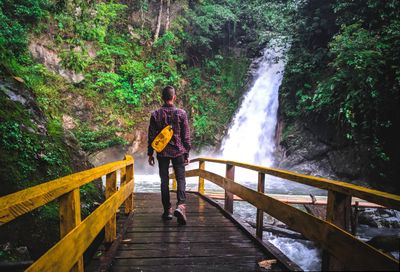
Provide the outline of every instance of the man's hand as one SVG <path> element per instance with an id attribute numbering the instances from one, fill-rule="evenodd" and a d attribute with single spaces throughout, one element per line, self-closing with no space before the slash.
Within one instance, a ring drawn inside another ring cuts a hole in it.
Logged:
<path id="1" fill-rule="evenodd" d="M 155 162 L 154 157 L 153 156 L 149 156 L 148 159 L 148 161 L 149 165 L 154 166 Z"/>
<path id="2" fill-rule="evenodd" d="M 187 158 L 184 160 L 184 164 L 185 166 L 189 164 L 190 162 L 191 161 Z"/>

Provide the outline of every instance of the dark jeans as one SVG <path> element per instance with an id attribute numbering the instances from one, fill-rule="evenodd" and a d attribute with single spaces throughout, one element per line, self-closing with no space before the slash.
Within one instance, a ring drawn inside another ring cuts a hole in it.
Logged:
<path id="1" fill-rule="evenodd" d="M 161 157 L 157 157 L 158 162 L 159 166 L 159 173 L 161 180 L 161 190 L 162 202 L 164 210 L 168 210 L 171 206 L 170 200 L 169 185 L 169 166 L 171 160 L 173 166 L 177 182 L 177 205 L 185 203 L 186 198 L 185 191 L 186 182 L 185 179 L 185 172 L 184 155 L 175 158 Z"/>

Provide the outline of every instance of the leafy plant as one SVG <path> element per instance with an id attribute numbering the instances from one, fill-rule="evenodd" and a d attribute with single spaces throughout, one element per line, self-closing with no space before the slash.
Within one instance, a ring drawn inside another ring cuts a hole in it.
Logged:
<path id="1" fill-rule="evenodd" d="M 85 151 L 92 152 L 98 150 L 104 149 L 112 146 L 119 145 L 126 145 L 127 141 L 115 135 L 116 132 L 120 131 L 120 129 L 112 127 L 104 127 L 97 130 L 91 130 L 86 127 L 82 127 L 77 129 L 74 133 L 78 140 L 81 146 Z"/>

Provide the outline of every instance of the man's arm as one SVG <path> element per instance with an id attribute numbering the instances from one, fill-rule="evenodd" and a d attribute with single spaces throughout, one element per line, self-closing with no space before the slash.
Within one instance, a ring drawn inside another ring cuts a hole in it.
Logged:
<path id="1" fill-rule="evenodd" d="M 188 160 L 189 154 L 189 152 L 191 148 L 190 131 L 187 114 L 186 113 L 184 110 L 183 113 L 184 111 L 183 118 L 184 116 L 181 130 L 182 132 L 181 136 L 182 138 L 182 143 L 185 149 L 185 153 L 184 154 L 185 160 Z"/>
<path id="2" fill-rule="evenodd" d="M 156 124 L 154 115 L 152 113 L 150 120 L 148 132 L 148 150 L 147 154 L 149 157 L 149 161 L 150 165 L 152 165 L 154 164 L 154 160 L 153 156 L 154 150 L 151 145 L 151 144 L 156 136 L 157 131 L 156 130 Z M 152 161 L 153 163 L 150 162 Z"/>

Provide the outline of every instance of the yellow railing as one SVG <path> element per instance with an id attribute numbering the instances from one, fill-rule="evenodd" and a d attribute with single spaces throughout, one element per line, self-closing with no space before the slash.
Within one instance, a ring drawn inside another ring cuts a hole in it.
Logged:
<path id="1" fill-rule="evenodd" d="M 224 210 L 233 213 L 233 195 L 237 195 L 257 208 L 256 235 L 262 239 L 263 223 L 263 213 L 265 212 L 288 225 L 288 227 L 301 233 L 307 238 L 318 243 L 324 250 L 322 265 L 322 270 L 360 270 L 364 271 L 399 270 L 399 261 L 388 255 L 361 241 L 348 232 L 350 226 L 351 206 L 351 200 L 352 196 L 356 197 L 394 209 L 400 210 L 400 196 L 354 185 L 348 183 L 294 173 L 292 172 L 233 161 L 206 158 L 196 158 L 190 162 L 199 162 L 199 168 L 186 171 L 186 177 L 199 176 L 198 192 L 204 195 L 204 179 L 208 180 L 225 189 L 225 197 Z M 326 220 L 322 220 L 298 209 L 264 194 L 265 174 L 271 175 L 328 191 L 327 213 Z M 252 190 L 234 181 L 235 166 L 253 170 L 258 172 L 258 191 Z M 205 170 L 205 162 L 226 164 L 226 173 L 225 177 L 216 174 Z M 174 174 L 169 177 L 174 178 Z"/>
<path id="2" fill-rule="evenodd" d="M 133 209 L 134 169 L 134 159 L 127 155 L 123 160 L 111 163 L 85 171 L 77 173 L 38 185 L 0 198 L 0 226 L 16 218 L 56 199 L 59 199 L 60 231 L 61 240 L 50 249 L 27 269 L 27 271 L 83 271 L 83 254 L 103 228 L 105 228 L 105 241 L 111 243 L 116 237 L 116 211 L 124 202 L 125 206 L 125 213 L 129 214 Z M 80 194 L 79 187 L 99 178 L 106 175 L 106 201 L 81 222 Z M 121 183 L 120 189 L 117 191 L 117 173 L 120 169 Z"/>

